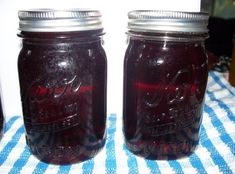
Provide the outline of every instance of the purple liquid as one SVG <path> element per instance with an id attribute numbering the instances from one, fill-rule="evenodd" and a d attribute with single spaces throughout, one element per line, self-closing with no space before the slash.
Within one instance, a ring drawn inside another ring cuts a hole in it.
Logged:
<path id="1" fill-rule="evenodd" d="M 26 141 L 32 152 L 35 155 L 41 160 L 45 162 L 59 164 L 67 164 L 84 161 L 95 156 L 105 144 L 106 133 L 105 129 L 106 125 L 106 58 L 105 53 L 101 45 L 101 41 L 97 31 L 76 33 L 22 33 L 23 37 L 23 48 L 19 56 L 18 65 L 24 120 L 26 131 Z"/>
<path id="2" fill-rule="evenodd" d="M 1 97 L 0 99 L 0 140 L 2 138 L 3 134 L 4 121 L 3 110 L 2 110 Z"/>
<path id="3" fill-rule="evenodd" d="M 129 150 L 136 154 L 149 159 L 176 159 L 191 154 L 196 147 L 199 141 L 199 131 L 202 117 L 204 97 L 207 81 L 207 62 L 205 53 L 203 43 L 181 42 L 172 42 L 144 41 L 131 39 L 128 47 L 126 53 L 124 68 L 124 102 L 123 111 L 124 119 L 124 132 L 126 144 Z"/>

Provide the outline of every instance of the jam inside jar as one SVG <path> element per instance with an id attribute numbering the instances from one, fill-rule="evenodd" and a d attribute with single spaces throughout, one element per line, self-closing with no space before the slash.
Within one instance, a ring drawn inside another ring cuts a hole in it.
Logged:
<path id="1" fill-rule="evenodd" d="M 63 25 L 61 30 L 49 31 L 50 27 L 46 26 L 40 26 L 43 30 L 32 28 L 28 30 L 21 26 L 21 33 L 18 35 L 23 38 L 22 45 L 22 49 L 19 55 L 18 64 L 20 87 L 24 121 L 26 132 L 26 141 L 32 153 L 41 160 L 48 163 L 61 164 L 69 164 L 82 161 L 87 160 L 95 156 L 105 144 L 106 132 L 106 61 L 106 57 L 102 44 L 102 39 L 103 29 L 97 26 L 92 28 L 89 24 L 79 23 L 79 14 L 83 19 L 85 15 L 91 18 L 98 12 L 72 11 L 67 11 L 61 14 L 66 14 L 72 18 L 76 17 L 78 22 L 77 27 L 74 31 L 64 31 L 65 29 L 70 30 L 71 28 Z M 33 15 L 35 17 L 41 13 L 48 13 L 48 11 L 32 11 L 26 15 L 21 11 L 21 17 L 29 21 Z M 51 20 L 55 22 L 52 25 L 58 24 L 56 20 L 67 20 L 56 11 L 52 11 L 55 15 Z M 83 31 L 79 30 L 80 25 L 82 25 Z"/>
<path id="2" fill-rule="evenodd" d="M 1 100 L 1 95 L 0 98 L 0 141 L 3 135 L 4 127 L 4 120 L 3 110 L 2 106 L 3 108 Z"/>
<path id="3" fill-rule="evenodd" d="M 164 13 L 156 11 L 151 14 L 146 11 L 134 11 L 129 13 L 129 18 L 133 20 L 129 24 L 129 44 L 126 52 L 124 66 L 124 84 L 123 129 L 127 148 L 135 154 L 150 159 L 166 159 L 170 160 L 180 158 L 191 154 L 195 149 L 199 141 L 199 135 L 203 109 L 205 91 L 206 89 L 208 72 L 207 67 L 207 57 L 205 53 L 204 42 L 206 36 L 204 32 L 178 32 L 175 27 L 166 32 L 164 28 L 159 28 L 158 23 L 155 27 L 148 25 L 148 19 L 157 20 L 162 20 Z M 163 18 L 175 20 L 175 14 L 181 12 L 169 12 Z M 198 15 L 199 21 L 208 19 L 202 14 L 194 14 Z M 146 26 L 140 25 L 146 20 Z M 140 18 L 142 23 L 138 23 Z M 151 32 L 148 27 L 152 27 Z"/>

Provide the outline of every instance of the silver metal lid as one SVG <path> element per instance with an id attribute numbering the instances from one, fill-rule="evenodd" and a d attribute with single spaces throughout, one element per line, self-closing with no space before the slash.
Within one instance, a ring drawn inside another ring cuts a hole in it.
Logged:
<path id="1" fill-rule="evenodd" d="M 128 23 L 128 29 L 133 31 L 148 32 L 176 32 L 197 33 L 207 33 L 208 31 L 207 27 L 208 23 L 208 20 L 209 16 L 205 13 L 186 12 L 168 11 L 145 10 L 144 10 L 135 10 L 137 11 L 132 11 L 128 13 L 129 22 Z"/>
<path id="2" fill-rule="evenodd" d="M 82 31 L 93 30 L 102 29 L 101 13 L 99 11 L 89 10 L 76 9 L 66 10 L 62 10 L 42 9 L 39 9 L 35 10 L 19 11 L 18 14 L 20 20 L 19 25 L 19 30 L 23 31 L 34 32 L 54 32 L 75 31 Z"/>

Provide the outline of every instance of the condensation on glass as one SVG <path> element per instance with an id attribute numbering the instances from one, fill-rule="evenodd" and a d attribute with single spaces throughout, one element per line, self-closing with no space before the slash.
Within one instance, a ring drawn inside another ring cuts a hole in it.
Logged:
<path id="1" fill-rule="evenodd" d="M 195 149 L 199 141 L 199 133 L 202 117 L 204 99 L 208 76 L 207 63 L 207 56 L 205 52 L 204 41 L 207 36 L 207 26 L 208 16 L 203 13 L 175 12 L 169 11 L 144 11 L 133 11 L 128 14 L 129 19 L 128 28 L 128 47 L 125 54 L 124 69 L 123 121 L 124 125 L 123 128 L 126 145 L 131 152 L 148 159 L 176 159 L 191 154 Z"/>
<path id="2" fill-rule="evenodd" d="M 69 164 L 86 160 L 95 156 L 105 144 L 106 132 L 106 73 L 107 67 L 106 56 L 102 44 L 103 27 L 102 26 L 101 15 L 99 11 L 77 10 L 76 9 L 64 11 L 47 9 L 49 10 L 39 10 L 19 11 L 19 17 L 20 21 L 19 26 L 20 33 L 18 34 L 22 39 L 22 49 L 19 54 L 18 61 L 18 65 L 20 88 L 23 112 L 24 123 L 26 132 L 26 141 L 32 153 L 41 160 L 48 163 L 61 164 Z"/>

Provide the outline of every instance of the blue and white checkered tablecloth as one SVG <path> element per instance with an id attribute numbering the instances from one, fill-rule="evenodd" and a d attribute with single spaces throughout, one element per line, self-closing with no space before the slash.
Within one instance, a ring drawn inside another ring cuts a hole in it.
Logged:
<path id="1" fill-rule="evenodd" d="M 25 143 L 24 130 L 22 119 L 22 117 L 14 116 L 6 120 L 5 134 L 0 143 L 0 174 L 16 174 L 20 173 L 25 174 L 38 174 L 42 173 L 49 174 L 88 174 L 92 173 L 97 174 L 130 174 L 141 173 L 139 174 L 160 173 L 166 174 L 175 173 L 187 173 L 191 174 L 198 173 L 209 173 L 213 174 L 222 173 L 228 174 L 235 173 L 235 91 L 219 73 L 211 72 L 209 76 L 208 86 L 202 125 L 200 135 L 200 143 L 195 152 L 191 156 L 179 160 L 167 161 L 155 161 L 147 160 L 135 156 L 127 150 L 124 144 L 122 132 L 122 117 L 119 115 L 112 114 L 108 116 L 107 123 L 107 141 L 103 150 L 94 158 L 85 162 L 77 164 L 64 166 L 50 165 L 41 162 L 31 155 L 28 148 Z"/>

